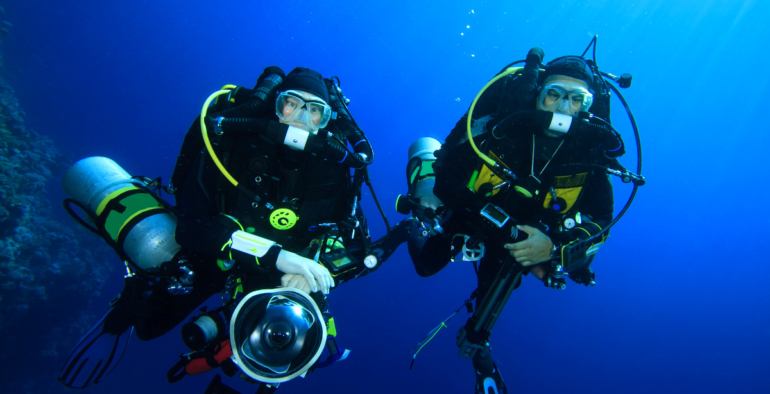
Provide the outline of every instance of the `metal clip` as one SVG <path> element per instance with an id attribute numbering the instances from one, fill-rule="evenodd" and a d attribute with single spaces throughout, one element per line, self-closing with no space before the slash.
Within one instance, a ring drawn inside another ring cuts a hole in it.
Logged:
<path id="1" fill-rule="evenodd" d="M 136 275 L 134 271 L 130 266 L 127 260 L 123 262 L 126 270 L 126 274 L 124 275 L 124 279 L 126 279 L 134 277 Z"/>
<path id="2" fill-rule="evenodd" d="M 167 289 L 168 293 L 175 296 L 188 294 L 192 291 L 192 287 L 181 283 L 177 278 L 171 278 L 169 285 Z"/>

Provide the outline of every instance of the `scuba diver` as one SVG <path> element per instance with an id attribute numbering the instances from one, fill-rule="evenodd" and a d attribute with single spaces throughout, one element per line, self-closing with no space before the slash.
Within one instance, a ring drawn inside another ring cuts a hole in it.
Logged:
<path id="1" fill-rule="evenodd" d="M 507 393 L 506 385 L 493 359 L 489 339 L 494 325 L 513 290 L 519 287 L 523 275 L 531 274 L 550 288 L 565 289 L 567 278 L 587 286 L 595 286 L 595 275 L 590 266 L 598 250 L 608 237 L 608 231 L 629 206 L 638 187 L 646 183 L 641 176 L 641 152 L 635 122 L 622 96 L 606 79 L 618 82 L 622 88 L 630 86 L 631 74 L 619 77 L 599 71 L 595 62 L 595 37 L 583 55 L 559 57 L 544 65 L 542 48 L 531 49 L 526 60 L 509 64 L 484 87 L 442 145 L 434 139 L 420 139 L 412 145 L 407 177 L 411 192 L 399 198 L 399 212 L 411 211 L 416 219 L 410 231 L 409 252 L 417 273 L 424 277 L 436 274 L 452 261 L 471 261 L 477 274 L 478 286 L 464 306 L 473 314 L 456 336 L 461 356 L 472 360 L 476 378 L 475 393 Z M 626 107 L 637 138 L 638 168 L 636 175 L 622 167 L 617 160 L 626 150 L 620 135 L 610 124 L 610 86 Z M 626 183 L 633 182 L 633 192 L 621 214 L 613 218 L 613 191 L 609 174 L 620 176 Z M 416 348 L 417 352 L 444 326 L 443 322 Z M 594 48 L 594 60 L 583 57 L 592 44 Z M 511 67 L 518 63 L 525 63 L 525 67 Z"/>
<path id="2" fill-rule="evenodd" d="M 374 154 L 368 140 L 351 115 L 338 78 L 325 79 L 314 70 L 297 66 L 287 76 L 279 67 L 267 67 L 253 89 L 229 85 L 211 95 L 187 133 L 168 188 L 160 187 L 160 180 L 130 176 L 112 160 L 97 157 L 80 160 L 65 176 L 65 209 L 80 223 L 103 238 L 120 256 L 126 268 L 125 287 L 102 318 L 70 354 L 58 377 L 67 387 L 82 388 L 100 381 L 117 365 L 134 330 L 140 340 L 151 340 L 168 332 L 214 294 L 221 294 L 222 306 L 212 310 L 202 309 L 182 327 L 183 341 L 193 352 L 183 355 L 167 375 L 169 382 L 219 367 L 230 377 L 242 370 L 251 382 L 260 384 L 260 392 L 272 392 L 282 383 L 345 358 L 349 352 L 336 346 L 336 330 L 326 294 L 338 284 L 375 272 L 406 238 L 410 221 L 391 227 L 383 215 L 389 234 L 372 243 L 360 202 L 362 184 L 367 183 L 379 208 L 367 171 Z M 216 375 L 207 392 L 233 392 Z M 174 208 L 158 196 L 159 189 L 175 195 Z M 74 214 L 70 205 L 77 205 L 87 216 L 85 220 Z M 331 353 L 325 360 L 319 359 L 325 349 Z"/>

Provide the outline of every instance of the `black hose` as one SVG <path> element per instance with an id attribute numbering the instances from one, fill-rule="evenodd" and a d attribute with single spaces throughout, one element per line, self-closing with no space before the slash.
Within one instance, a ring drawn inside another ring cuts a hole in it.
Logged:
<path id="1" fill-rule="evenodd" d="M 611 83 L 607 85 L 609 85 L 614 93 L 617 95 L 626 110 L 628 115 L 634 132 L 636 145 L 637 149 L 637 167 L 636 174 L 640 176 L 642 175 L 642 151 L 640 135 L 637 124 L 635 120 L 634 116 L 627 102 L 619 90 Z"/>
<path id="2" fill-rule="evenodd" d="M 624 143 L 618 132 L 606 121 L 598 117 L 593 116 L 589 118 L 583 117 L 576 118 L 570 126 L 569 133 L 580 133 L 595 137 L 605 148 L 605 154 L 612 159 L 621 156 L 625 153 Z M 513 113 L 502 120 L 493 128 L 492 133 L 495 138 L 499 139 L 506 135 L 506 131 L 512 129 L 517 129 L 520 127 L 530 127 L 546 129 L 550 128 L 554 113 L 540 110 L 522 110 Z M 589 122 L 588 119 L 596 119 L 604 124 L 597 124 Z"/>
<path id="3" fill-rule="evenodd" d="M 626 213 L 633 201 L 637 192 L 639 186 L 635 183 L 634 183 L 632 191 L 627 201 L 624 206 L 621 210 L 612 220 L 609 224 L 598 233 L 584 240 L 586 242 L 591 242 L 596 239 L 607 233 L 623 216 Z M 597 164 L 581 163 L 572 163 L 568 164 L 565 164 L 559 167 L 574 166 L 579 166 L 600 168 L 606 172 L 610 173 L 611 168 L 609 167 Z"/>
<path id="4" fill-rule="evenodd" d="M 642 153 L 640 136 L 638 130 L 635 120 L 631 111 L 622 95 L 613 84 L 608 84 L 620 99 L 628 113 L 636 139 L 637 151 L 637 171 L 635 175 L 642 176 Z M 628 200 L 622 209 L 604 229 L 595 235 L 588 238 L 584 241 L 590 242 L 600 237 L 605 234 L 620 220 L 630 207 L 638 190 L 639 185 L 635 182 L 633 188 Z M 580 165 L 591 166 L 601 168 L 606 171 L 611 168 L 595 164 L 567 164 L 564 166 L 573 165 Z"/>
<path id="5" fill-rule="evenodd" d="M 542 127 L 548 128 L 551 119 L 546 120 L 547 114 L 545 111 L 531 110 L 521 110 L 511 114 L 504 118 L 493 127 L 492 134 L 495 138 L 499 139 L 505 136 L 507 130 L 514 129 L 523 126 L 529 126 L 533 127 L 543 125 Z"/>
<path id="6" fill-rule="evenodd" d="M 539 47 L 535 47 L 528 52 L 524 68 L 521 74 L 521 83 L 518 88 L 516 94 L 518 100 L 522 108 L 532 101 L 533 101 L 538 90 L 538 82 L 540 66 L 541 66 L 544 55 L 544 51 Z"/>
<path id="7" fill-rule="evenodd" d="M 359 165 L 354 168 L 359 168 L 363 166 L 372 164 L 374 154 L 371 145 L 363 132 L 353 121 L 343 114 L 338 114 L 337 123 L 338 121 L 338 127 L 344 132 L 346 140 L 352 145 L 354 153 L 353 156 L 359 161 Z M 363 154 L 365 158 L 361 156 L 359 154 Z"/>
<path id="8" fill-rule="evenodd" d="M 635 175 L 642 176 L 642 152 L 640 134 L 634 116 L 622 94 L 613 84 L 609 83 L 605 84 L 608 85 L 621 101 L 629 117 L 634 133 L 637 149 L 637 170 Z M 630 207 L 638 190 L 639 185 L 635 182 L 633 188 L 628 200 L 622 209 L 604 229 L 595 235 L 585 240 L 587 242 L 597 239 L 608 232 L 611 227 L 612 227 L 620 220 Z M 598 165 L 581 164 L 583 165 L 594 166 L 602 168 L 606 171 L 609 167 Z M 570 165 L 581 165 L 579 164 L 567 164 Z M 617 133 L 618 130 L 612 129 Z"/>
<path id="9" fill-rule="evenodd" d="M 374 155 L 373 150 L 368 140 L 361 129 L 356 126 L 352 128 L 348 128 L 345 135 L 348 140 L 353 147 L 354 152 L 358 153 L 362 153 L 366 155 L 367 159 L 365 160 L 361 160 L 362 163 L 366 165 L 372 164 Z"/>
<path id="10" fill-rule="evenodd" d="M 342 123 L 347 119 L 350 123 L 345 126 L 343 131 L 346 137 L 353 147 L 356 153 L 362 153 L 366 155 L 366 160 L 357 155 L 356 159 L 360 164 L 364 166 L 372 164 L 374 160 L 374 153 L 371 144 L 363 131 L 358 125 L 348 108 L 343 96 L 339 88 L 341 84 L 340 80 L 337 76 L 333 76 L 326 80 L 327 88 L 335 99 L 330 100 L 334 111 L 338 112 L 338 122 Z M 337 82 L 334 82 L 335 78 Z"/>
<path id="11" fill-rule="evenodd" d="M 580 128 L 582 127 L 584 131 L 588 130 L 592 131 L 598 135 L 598 139 L 604 147 L 606 156 L 610 158 L 616 158 L 625 154 L 625 145 L 618 131 L 607 121 L 599 117 L 594 116 L 589 119 L 597 120 L 604 124 L 597 124 L 589 122 L 582 122 L 576 127 Z"/>
<path id="12" fill-rule="evenodd" d="M 585 55 L 591 47 L 593 44 L 594 48 L 594 53 L 593 51 L 594 57 L 594 62 L 595 60 L 595 44 L 597 41 L 598 35 L 595 35 L 589 43 L 587 47 L 581 55 L 581 57 L 584 57 Z"/>
<path id="13" fill-rule="evenodd" d="M 494 127 L 492 133 L 495 138 L 502 138 L 505 134 L 505 130 L 514 127 L 518 128 L 522 124 L 544 128 L 548 128 L 553 117 L 553 113 L 545 111 L 535 110 L 522 110 L 514 113 L 505 118 Z M 573 123 L 570 128 L 570 133 L 574 130 L 582 128 L 584 133 L 586 129 L 593 131 L 600 137 L 600 141 L 607 146 L 612 142 L 616 142 L 618 147 L 610 150 L 605 149 L 605 155 L 611 158 L 617 158 L 625 152 L 623 141 L 618 132 L 606 121 L 597 117 L 593 117 L 589 119 L 597 119 L 605 124 L 596 124 L 579 120 Z M 638 188 L 638 186 L 635 182 L 631 195 L 620 213 L 612 220 L 610 224 L 597 234 L 587 239 L 590 241 L 596 239 L 607 232 L 611 227 L 615 225 L 628 209 L 633 201 Z M 637 138 L 638 166 L 638 170 L 637 174 L 640 175 L 641 165 L 641 155 L 640 142 L 635 122 L 631 113 L 626 105 Z M 599 167 L 606 171 L 610 168 L 596 164 L 568 164 L 564 166 L 573 165 L 581 165 Z M 503 126 L 502 132 L 498 132 L 497 128 Z M 608 138 L 608 136 L 614 137 L 614 141 Z M 610 85 L 617 93 L 617 91 L 611 83 Z M 609 156 L 607 152 L 612 152 Z M 622 101 L 626 106 L 625 100 Z"/>
<path id="14" fill-rule="evenodd" d="M 517 60 L 507 65 L 502 69 L 494 76 L 496 76 L 504 72 L 508 69 L 517 64 L 526 62 L 526 60 Z"/>
<path id="15" fill-rule="evenodd" d="M 288 126 L 271 120 L 258 118 L 223 118 L 219 120 L 208 117 L 206 118 L 207 126 L 211 129 L 215 129 L 218 123 L 223 133 L 234 134 L 257 134 L 265 136 L 269 140 L 277 144 L 283 143 Z M 311 153 L 316 153 L 329 160 L 333 160 L 348 167 L 359 169 L 366 166 L 367 162 L 362 160 L 358 154 L 349 151 L 346 146 L 334 139 L 311 134 L 308 139 L 306 146 Z"/>
<path id="16" fill-rule="evenodd" d="M 255 88 L 252 93 L 251 98 L 260 100 L 263 102 L 269 102 L 280 84 L 281 84 L 285 76 L 282 70 L 277 67 L 268 67 L 263 74 L 268 73 L 270 74 L 264 78 L 260 78 Z"/>
<path id="17" fill-rule="evenodd" d="M 343 145 L 337 141 L 329 138 L 325 140 L 326 146 L 322 150 L 322 157 L 327 159 L 336 161 L 344 165 L 352 168 L 359 169 L 366 167 L 366 163 L 362 161 L 358 155 L 349 151 L 346 146 Z"/>
<path id="18" fill-rule="evenodd" d="M 259 116 L 262 111 L 263 106 L 268 103 L 279 86 L 282 82 L 284 76 L 280 75 L 284 72 L 278 68 L 273 68 L 269 67 L 264 71 L 269 72 L 278 72 L 270 74 L 266 77 L 260 79 L 249 99 L 249 100 L 237 106 L 216 112 L 207 114 L 213 118 L 220 117 L 233 118 Z"/>
<path id="19" fill-rule="evenodd" d="M 271 121 L 268 119 L 245 117 L 232 118 L 224 117 L 219 123 L 223 132 L 230 134 L 262 134 L 267 131 Z M 217 123 L 216 118 L 209 118 L 207 115 L 207 126 L 211 131 Z"/>
<path id="20" fill-rule="evenodd" d="M 373 186 L 371 182 L 368 166 L 364 168 L 364 180 L 370 190 L 372 194 L 373 199 L 381 215 L 386 226 L 386 234 L 389 234 L 391 230 L 389 222 L 379 201 L 374 190 Z"/>
<path id="21" fill-rule="evenodd" d="M 214 118 L 219 117 L 234 118 L 255 116 L 258 115 L 265 102 L 259 98 L 254 98 L 234 107 L 223 110 L 213 113 L 208 113 L 207 116 Z"/>
<path id="22" fill-rule="evenodd" d="M 89 231 L 95 234 L 100 237 L 103 237 L 99 230 L 95 227 L 89 224 L 79 216 L 75 214 L 70 205 L 70 204 L 74 204 L 93 220 L 96 221 L 96 220 L 86 207 L 82 204 L 75 200 L 71 198 L 67 198 L 63 200 L 63 206 L 66 212 L 79 224 L 85 228 Z"/>

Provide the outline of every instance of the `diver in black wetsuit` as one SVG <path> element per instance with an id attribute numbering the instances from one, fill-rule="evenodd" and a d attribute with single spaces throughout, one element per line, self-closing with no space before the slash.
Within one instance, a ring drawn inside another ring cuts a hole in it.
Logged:
<path id="1" fill-rule="evenodd" d="M 299 66 L 286 75 L 278 67 L 268 67 L 253 90 L 230 85 L 209 98 L 210 105 L 188 130 L 172 179 L 175 190 L 176 241 L 180 247 L 171 261 L 164 262 L 153 272 L 129 272 L 124 290 L 106 315 L 71 354 L 59 378 L 68 387 L 83 387 L 101 380 L 117 363 L 133 328 L 141 340 L 148 340 L 164 335 L 213 294 L 222 293 L 224 307 L 196 318 L 182 328 L 185 341 L 211 369 L 234 353 L 245 373 L 257 380 L 275 385 L 313 369 L 326 342 L 332 355 L 322 364 L 326 365 L 347 355 L 333 343 L 334 325 L 325 295 L 337 284 L 372 273 L 406 240 L 408 222 L 392 228 L 386 237 L 372 243 L 360 203 L 362 183 L 369 183 L 366 167 L 372 163 L 373 152 L 365 136 L 350 115 L 336 80 L 324 80 L 318 72 Z M 293 323 L 303 326 L 304 337 L 291 339 L 303 345 L 293 350 L 277 336 L 273 348 L 249 341 L 249 333 L 259 321 L 294 316 L 301 309 L 303 318 Z M 174 381 L 189 373 L 203 372 L 190 357 L 168 376 Z M 237 330 L 238 346 L 230 346 L 230 332 L 226 328 L 232 316 L 239 313 L 238 327 L 245 330 L 245 339 Z M 243 299 L 261 289 L 266 292 L 248 301 L 269 312 L 263 315 L 240 307 Z M 259 358 L 273 351 L 277 352 L 267 359 Z"/>
<path id="2" fill-rule="evenodd" d="M 608 173 L 618 166 L 616 158 L 624 153 L 623 141 L 605 119 L 609 119 L 609 96 L 606 83 L 593 62 L 580 56 L 565 56 L 542 65 L 542 50 L 536 48 L 531 51 L 525 68 L 506 68 L 482 90 L 468 113 L 463 116 L 438 150 L 429 154 L 410 154 L 410 166 L 407 175 L 411 190 L 402 204 L 403 212 L 412 211 L 417 219 L 410 230 L 409 251 L 418 275 L 426 277 L 437 273 L 451 261 L 471 261 L 477 269 L 478 287 L 472 296 L 476 301 L 475 312 L 457 336 L 461 356 L 472 359 L 476 378 L 476 393 L 507 393 L 506 386 L 492 358 L 489 340 L 492 328 L 511 292 L 520 285 L 522 275 L 532 274 L 550 288 L 564 289 L 566 276 L 583 285 L 594 285 L 595 276 L 590 267 L 596 253 L 608 236 L 607 230 L 613 220 L 613 192 Z"/>

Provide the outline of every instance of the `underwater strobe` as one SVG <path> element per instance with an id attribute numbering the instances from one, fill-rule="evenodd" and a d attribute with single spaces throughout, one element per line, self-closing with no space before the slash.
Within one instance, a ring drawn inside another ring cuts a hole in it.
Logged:
<path id="1" fill-rule="evenodd" d="M 230 320 L 230 339 L 233 352 L 233 361 L 248 376 L 258 381 L 271 384 L 285 382 L 298 376 L 302 376 L 316 363 L 325 347 L 327 335 L 326 325 L 322 314 L 315 302 L 306 294 L 290 288 L 255 291 L 246 295 L 236 308 Z"/>
<path id="2" fill-rule="evenodd" d="M 129 275 L 133 275 L 132 270 L 137 270 L 146 275 L 161 275 L 161 264 L 173 260 L 181 248 L 176 242 L 174 237 L 177 220 L 167 203 L 154 194 L 148 187 L 151 182 L 132 177 L 115 162 L 105 157 L 89 157 L 74 164 L 65 174 L 63 180 L 64 191 L 70 198 L 64 200 L 64 208 L 76 221 L 105 240 L 123 260 Z M 184 291 L 185 287 L 192 284 L 193 272 L 180 264 L 181 274 L 175 269 L 171 290 Z M 72 211 L 71 205 L 77 205 L 86 215 L 85 221 Z"/>

